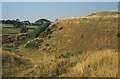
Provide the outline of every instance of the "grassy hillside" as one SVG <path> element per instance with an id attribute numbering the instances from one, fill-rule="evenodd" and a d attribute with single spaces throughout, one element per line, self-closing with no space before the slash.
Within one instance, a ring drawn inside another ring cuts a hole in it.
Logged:
<path id="1" fill-rule="evenodd" d="M 52 77 L 117 77 L 118 75 L 118 35 L 118 16 L 119 12 L 113 11 L 104 11 L 102 12 L 98 12 L 82 17 L 76 17 L 64 18 L 54 22 L 50 25 L 44 31 L 40 32 L 39 36 L 36 38 L 28 39 L 28 37 L 26 34 L 22 35 L 23 34 L 9 36 L 5 38 L 16 38 L 18 35 L 17 40 L 10 43 L 4 43 L 3 46 L 3 76 L 8 76 L 15 77 L 13 76 L 20 77 Z M 18 46 L 16 46 L 15 43 L 16 41 L 21 44 Z M 27 44 L 31 48 L 25 48 Z"/>
<path id="2" fill-rule="evenodd" d="M 51 46 L 54 42 L 55 47 L 54 49 L 62 48 L 67 51 L 78 50 L 88 51 L 91 50 L 108 49 L 116 49 L 117 47 L 117 40 L 118 22 L 118 18 L 117 20 L 118 15 L 117 14 L 109 15 L 111 16 L 107 15 L 103 16 L 102 14 L 104 14 L 104 12 L 101 12 L 101 14 L 102 16 L 99 16 L 100 12 L 96 13 L 96 15 L 97 17 L 90 16 L 79 18 L 74 17 L 72 18 L 65 18 L 60 20 L 54 23 L 58 27 L 53 30 L 58 30 L 52 33 L 54 34 L 51 35 L 52 38 L 49 40 L 46 41 L 50 43 Z M 63 29 L 61 30 L 59 30 L 62 26 Z M 95 13 L 94 15 L 95 16 Z"/>

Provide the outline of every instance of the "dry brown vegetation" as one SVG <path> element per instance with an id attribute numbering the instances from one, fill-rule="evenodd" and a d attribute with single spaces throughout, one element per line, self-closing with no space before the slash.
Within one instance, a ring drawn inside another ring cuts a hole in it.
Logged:
<path id="1" fill-rule="evenodd" d="M 117 37 L 118 29 L 118 13 L 114 11 L 112 12 L 107 11 L 109 12 L 104 11 L 106 12 L 98 12 L 85 17 L 79 17 L 67 18 L 61 19 L 53 23 L 48 27 L 52 29 L 53 33 L 49 34 L 50 38 L 48 37 L 44 38 L 44 39 L 40 38 L 40 37 L 33 39 L 29 41 L 25 44 L 21 44 L 20 46 L 15 49 L 8 51 L 4 49 L 2 52 L 3 56 L 3 76 L 6 77 L 10 77 L 8 76 L 15 77 L 31 77 L 29 76 L 36 77 L 117 77 L 118 75 L 118 35 Z M 37 40 L 41 40 L 41 39 L 44 41 L 36 48 L 25 48 L 25 45 Z M 2 45 L 4 46 L 11 45 L 14 43 L 6 43 Z"/>

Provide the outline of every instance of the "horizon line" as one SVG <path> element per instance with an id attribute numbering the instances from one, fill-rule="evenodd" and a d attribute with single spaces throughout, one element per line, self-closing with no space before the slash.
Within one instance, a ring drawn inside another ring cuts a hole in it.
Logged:
<path id="1" fill-rule="evenodd" d="M 22 20 L 18 18 L 14 19 L 3 19 L 1 18 L 0 20 L 14 20 L 19 19 L 21 21 L 28 21 L 32 23 L 40 19 L 45 19 L 49 20 L 53 22 L 57 19 L 59 19 L 57 18 L 54 20 L 53 20 L 46 18 L 38 18 L 38 19 L 34 21 L 30 21 L 29 19 L 23 20 Z M 77 16 L 70 16 L 73 17 L 83 17 L 89 15 L 93 13 L 101 12 L 108 11 L 112 12 L 116 11 L 120 12 L 117 10 L 102 10 L 98 11 L 95 11 L 91 12 L 86 15 L 85 13 L 85 15 Z M 67 18 L 71 18 L 69 17 L 65 17 L 61 18 L 60 17 L 59 20 L 62 19 Z"/>

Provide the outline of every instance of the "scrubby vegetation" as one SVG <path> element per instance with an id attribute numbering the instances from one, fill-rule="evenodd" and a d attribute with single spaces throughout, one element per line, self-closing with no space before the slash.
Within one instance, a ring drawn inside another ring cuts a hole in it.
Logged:
<path id="1" fill-rule="evenodd" d="M 38 48 L 41 44 L 43 41 L 42 39 L 34 39 L 36 40 L 29 41 L 25 44 L 25 48 Z"/>

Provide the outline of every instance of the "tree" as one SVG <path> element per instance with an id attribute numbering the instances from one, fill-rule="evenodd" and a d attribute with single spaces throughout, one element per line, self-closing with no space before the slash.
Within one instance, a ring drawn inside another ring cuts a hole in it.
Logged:
<path id="1" fill-rule="evenodd" d="M 41 35 L 41 33 L 43 33 L 46 29 L 52 23 L 49 20 L 46 20 L 46 19 L 40 19 L 39 21 L 44 23 L 42 25 L 38 26 L 38 28 L 33 31 L 28 35 L 29 38 L 36 38 L 39 37 Z M 44 20 L 45 22 L 43 22 Z M 38 22 L 38 21 L 37 22 Z"/>
<path id="2" fill-rule="evenodd" d="M 18 19 L 16 19 L 16 22 L 20 22 L 20 20 Z"/>
<path id="3" fill-rule="evenodd" d="M 19 28 L 23 25 L 22 24 L 19 19 L 16 19 L 15 23 L 13 25 L 14 28 Z"/>
<path id="4" fill-rule="evenodd" d="M 0 21 L 4 24 L 5 22 L 5 20 Z"/>
<path id="5" fill-rule="evenodd" d="M 17 21 L 14 20 L 10 20 L 9 24 L 13 24 Z"/>
<path id="6" fill-rule="evenodd" d="M 13 20 L 1 20 L 2 23 L 7 24 L 13 24 L 17 21 Z"/>
<path id="7" fill-rule="evenodd" d="M 20 33 L 24 33 L 28 31 L 28 30 L 25 23 L 23 22 L 22 24 Z"/>
<path id="8" fill-rule="evenodd" d="M 23 21 L 26 25 L 30 25 L 31 23 L 28 21 Z"/>
<path id="9" fill-rule="evenodd" d="M 36 21 L 35 22 L 34 24 L 38 26 L 45 24 L 49 24 L 48 23 L 50 24 L 52 22 L 46 19 L 40 19 Z"/>
<path id="10" fill-rule="evenodd" d="M 56 21 L 60 20 L 58 19 L 54 20 Z"/>
<path id="11" fill-rule="evenodd" d="M 10 20 L 6 20 L 5 23 L 6 24 L 10 24 Z"/>
<path id="12" fill-rule="evenodd" d="M 14 28 L 20 28 L 22 25 L 22 23 L 20 22 L 15 22 L 13 25 Z"/>

